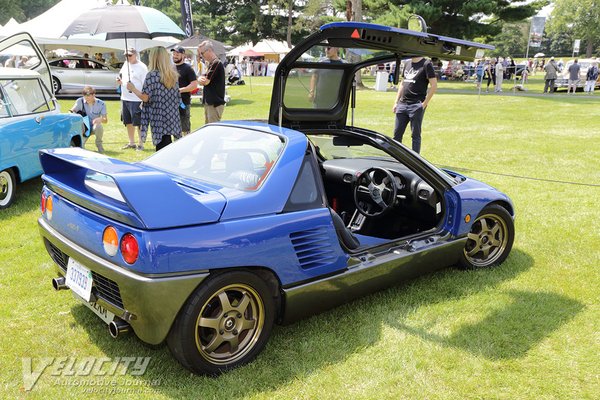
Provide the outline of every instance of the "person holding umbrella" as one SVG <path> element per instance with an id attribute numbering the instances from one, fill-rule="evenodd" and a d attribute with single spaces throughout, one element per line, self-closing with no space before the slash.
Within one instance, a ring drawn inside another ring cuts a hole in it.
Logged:
<path id="1" fill-rule="evenodd" d="M 221 120 L 225 103 L 225 73 L 223 65 L 215 53 L 211 42 L 207 40 L 199 44 L 198 49 L 198 53 L 207 64 L 207 72 L 199 78 L 198 82 L 203 88 L 203 100 L 205 112 L 205 123 L 217 122 Z"/>
<path id="2" fill-rule="evenodd" d="M 149 63 L 149 71 L 140 91 L 132 81 L 127 83 L 126 89 L 142 100 L 143 104 L 141 115 L 141 141 L 145 142 L 148 126 L 152 132 L 152 142 L 157 151 L 172 143 L 172 136 L 178 139 L 181 135 L 181 125 L 179 111 L 181 100 L 178 82 L 179 76 L 175 67 L 171 62 L 171 58 L 165 47 L 157 47 L 150 50 Z"/>

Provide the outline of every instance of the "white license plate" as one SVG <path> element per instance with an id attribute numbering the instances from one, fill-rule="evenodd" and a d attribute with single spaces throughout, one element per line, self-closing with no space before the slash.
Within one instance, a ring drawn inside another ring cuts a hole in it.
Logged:
<path id="1" fill-rule="evenodd" d="M 74 297 L 79 300 L 87 307 L 91 310 L 100 318 L 107 324 L 113 321 L 115 317 L 115 314 L 111 312 L 101 305 L 95 302 L 88 302 L 86 301 L 78 295 L 74 293 Z"/>
<path id="2" fill-rule="evenodd" d="M 66 285 L 75 293 L 87 302 L 90 302 L 93 280 L 91 271 L 83 266 L 72 258 L 69 258 L 66 277 Z"/>

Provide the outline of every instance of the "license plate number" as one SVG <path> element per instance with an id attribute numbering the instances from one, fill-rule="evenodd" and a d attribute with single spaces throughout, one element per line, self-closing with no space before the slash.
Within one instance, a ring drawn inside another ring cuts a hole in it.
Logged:
<path id="1" fill-rule="evenodd" d="M 93 280 L 91 271 L 83 266 L 72 258 L 69 258 L 66 277 L 66 285 L 75 293 L 87 302 L 90 302 Z"/>

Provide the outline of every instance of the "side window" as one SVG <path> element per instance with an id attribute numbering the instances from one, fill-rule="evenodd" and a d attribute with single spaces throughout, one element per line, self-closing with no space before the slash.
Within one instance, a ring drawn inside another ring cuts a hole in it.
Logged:
<path id="1" fill-rule="evenodd" d="M 316 180 L 317 176 L 311 155 L 307 154 L 304 158 L 303 164 L 286 205 L 284 208 L 284 212 L 289 212 L 315 208 L 320 208 L 324 206 L 319 187 Z"/>
<path id="2" fill-rule="evenodd" d="M 41 84 L 38 79 L 16 79 L 0 81 L 6 94 L 5 102 L 5 106 L 9 107 L 10 113 L 14 116 L 31 114 L 49 111 L 53 108 L 48 99 L 45 95 Z"/>
<path id="3" fill-rule="evenodd" d="M 344 71 L 340 69 L 317 68 L 308 69 L 302 68 L 295 68 L 290 71 L 286 84 L 284 99 L 284 104 L 287 108 L 300 109 L 331 109 L 335 107 L 338 101 L 339 93 Z"/>

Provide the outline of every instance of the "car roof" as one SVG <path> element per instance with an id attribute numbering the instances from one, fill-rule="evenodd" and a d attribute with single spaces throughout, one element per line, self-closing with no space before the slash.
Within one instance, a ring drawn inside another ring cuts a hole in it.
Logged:
<path id="1" fill-rule="evenodd" d="M 355 22 L 337 22 L 324 25 L 316 32 L 297 44 L 279 63 L 275 75 L 268 123 L 301 129 L 303 127 L 311 128 L 344 127 L 346 123 L 350 96 L 355 72 L 364 67 L 376 64 L 397 61 L 416 56 L 423 56 L 442 59 L 470 61 L 483 57 L 485 50 L 495 49 L 492 46 L 450 37 L 369 23 Z M 290 71 L 315 69 L 320 70 L 332 70 L 343 71 L 339 88 L 337 102 L 333 108 L 319 109 L 307 107 L 301 108 L 287 107 L 284 103 L 287 79 Z M 308 61 L 302 57 L 311 50 L 326 46 L 344 48 L 357 54 L 370 52 L 374 55 L 370 58 L 361 56 L 352 61 L 346 60 L 341 64 Z"/>

